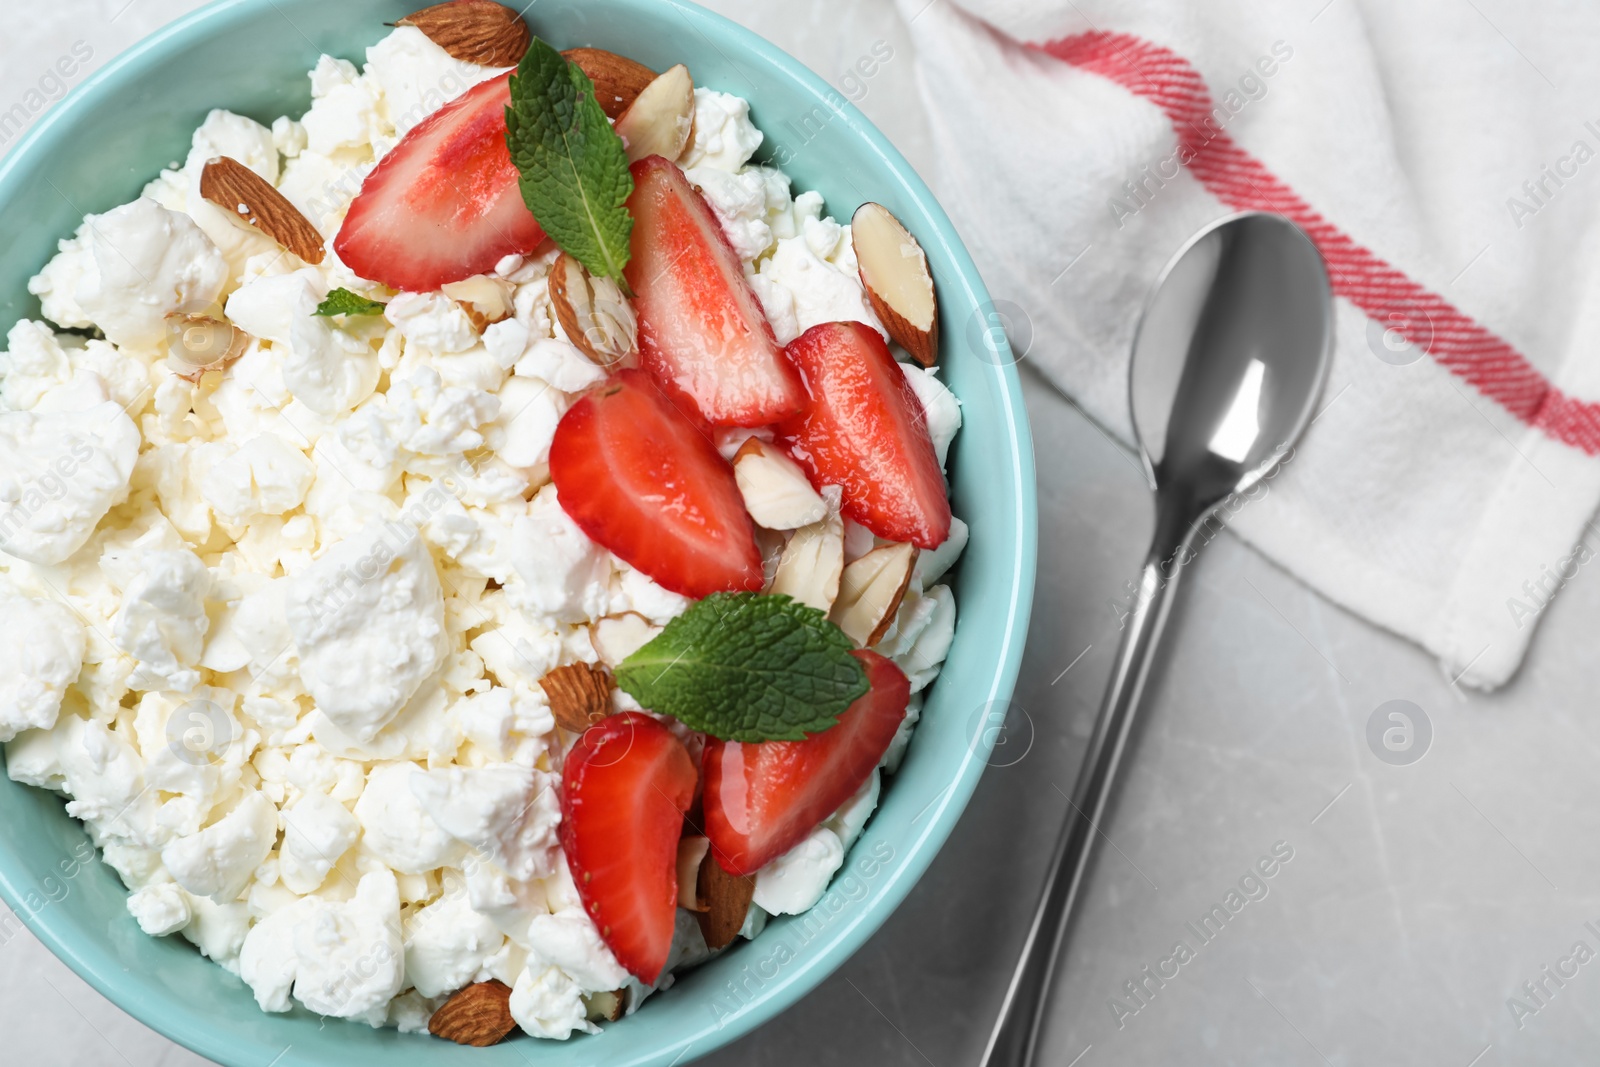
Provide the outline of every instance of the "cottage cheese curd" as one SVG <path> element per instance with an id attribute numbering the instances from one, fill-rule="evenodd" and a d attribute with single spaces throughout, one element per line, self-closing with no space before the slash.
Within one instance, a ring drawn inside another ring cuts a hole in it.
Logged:
<path id="1" fill-rule="evenodd" d="M 60 793 L 128 887 L 130 917 L 149 936 L 180 935 L 249 984 L 260 1006 L 420 1030 L 445 996 L 490 977 L 512 986 L 511 1013 L 526 1033 L 556 1039 L 595 1029 L 589 998 L 625 989 L 630 1013 L 650 991 L 620 967 L 582 907 L 559 844 L 560 736 L 537 680 L 558 664 L 620 661 L 689 605 L 589 540 L 563 511 L 547 470 L 554 428 L 577 394 L 605 376 L 566 339 L 550 308 L 546 279 L 555 253 L 508 257 L 473 286 L 503 293 L 515 314 L 481 331 L 447 292 L 394 295 L 356 277 L 333 255 L 310 267 L 198 195 L 205 161 L 228 154 L 277 186 L 330 239 L 371 166 L 428 113 L 499 70 L 454 61 L 415 29 L 401 27 L 367 51 L 365 67 L 324 56 L 311 73 L 312 109 L 266 126 L 221 110 L 207 115 L 182 166 L 162 173 L 137 201 L 88 218 L 31 283 L 47 321 L 17 323 L 0 358 L 0 731 L 11 778 Z M 854 318 L 882 331 L 861 290 L 848 230 L 777 170 L 749 163 L 763 141 L 743 99 L 698 87 L 694 136 L 680 162 L 718 216 L 782 342 L 819 322 Z M 768 913 L 800 913 L 818 902 L 878 801 L 880 774 L 802 844 L 760 872 L 746 935 L 758 934 Z M 921 555 L 900 611 L 878 649 L 898 662 L 919 692 L 936 676 L 953 636 L 955 603 L 940 579 L 966 543 L 959 518 L 945 547 Z M 251 336 L 242 358 L 192 384 L 167 367 L 167 314 L 223 315 Z M 960 405 L 934 372 L 906 365 L 942 463 L 960 423 Z M 311 312 L 337 286 L 386 300 L 384 316 L 338 323 Z M 709 954 L 691 914 L 683 911 L 660 988 Z M 921 705 L 919 695 L 883 765 L 897 767 Z M 845 522 L 847 559 L 875 547 L 871 532 Z"/>

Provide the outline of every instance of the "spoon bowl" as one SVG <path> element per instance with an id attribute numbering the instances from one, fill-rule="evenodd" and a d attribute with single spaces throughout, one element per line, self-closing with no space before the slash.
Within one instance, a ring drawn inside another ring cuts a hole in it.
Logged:
<path id="1" fill-rule="evenodd" d="M 1232 493 L 1243 492 L 1271 470 L 1306 427 L 1329 368 L 1333 325 L 1331 288 L 1321 256 L 1302 230 L 1280 215 L 1249 213 L 1225 217 L 1193 236 L 1170 261 L 1152 291 L 1134 341 L 1130 372 L 1130 407 L 1147 474 L 1159 497 L 1180 491 L 1189 507 L 1214 507 Z"/>

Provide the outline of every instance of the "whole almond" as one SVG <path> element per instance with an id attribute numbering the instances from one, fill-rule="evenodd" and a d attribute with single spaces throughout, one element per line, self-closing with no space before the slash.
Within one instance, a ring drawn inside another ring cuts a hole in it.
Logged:
<path id="1" fill-rule="evenodd" d="M 515 11 L 491 0 L 451 0 L 416 12 L 398 21 L 396 25 L 416 27 L 454 59 L 491 67 L 514 66 L 520 61 L 530 45 L 532 36 L 529 27 Z"/>
<path id="2" fill-rule="evenodd" d="M 484 1047 L 496 1044 L 517 1028 L 509 1007 L 511 989 L 497 979 L 466 986 L 448 999 L 430 1018 L 428 1028 L 433 1035 L 465 1046 Z"/>
<path id="3" fill-rule="evenodd" d="M 722 948 L 731 943 L 743 927 L 753 896 L 755 881 L 754 875 L 735 876 L 724 870 L 713 854 L 707 854 L 698 867 L 697 895 L 701 910 L 696 910 L 696 918 L 708 948 L 714 950 Z"/>
<path id="4" fill-rule="evenodd" d="M 618 119 L 639 95 L 658 76 L 655 71 L 633 60 L 602 49 L 588 48 L 575 48 L 564 51 L 562 55 L 582 70 L 594 84 L 595 97 L 609 119 Z"/>
<path id="5" fill-rule="evenodd" d="M 274 240 L 309 264 L 321 264 L 325 255 L 324 242 L 316 227 L 286 198 L 266 180 L 236 160 L 225 156 L 211 159 L 202 170 L 200 190 L 204 199 L 231 213 Z"/>
<path id="6" fill-rule="evenodd" d="M 611 713 L 610 695 L 615 683 L 609 671 L 603 666 L 576 663 L 555 668 L 540 679 L 539 684 L 547 697 L 552 715 L 563 728 L 574 733 L 580 733 Z"/>

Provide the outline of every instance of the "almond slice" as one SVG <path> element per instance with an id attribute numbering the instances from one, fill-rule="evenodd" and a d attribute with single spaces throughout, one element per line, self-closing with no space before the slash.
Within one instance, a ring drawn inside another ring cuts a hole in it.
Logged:
<path id="1" fill-rule="evenodd" d="M 682 154 L 692 135 L 694 115 L 694 83 L 687 66 L 678 63 L 649 83 L 616 121 L 615 130 L 625 143 L 630 163 L 654 154 L 674 161 Z"/>
<path id="2" fill-rule="evenodd" d="M 548 278 L 548 286 L 552 307 L 567 339 L 593 362 L 602 367 L 608 367 L 630 356 L 636 350 L 638 327 L 635 314 L 614 279 L 593 277 L 578 261 L 563 252 L 553 265 Z"/>
<path id="3" fill-rule="evenodd" d="M 225 156 L 211 159 L 202 170 L 200 190 L 204 198 L 265 234 L 309 264 L 321 264 L 325 255 L 324 243 L 320 233 L 291 202 L 263 178 L 236 160 Z"/>
<path id="4" fill-rule="evenodd" d="M 583 997 L 586 1010 L 586 1020 L 592 1022 L 615 1022 L 625 1014 L 628 997 L 628 990 L 624 989 L 596 992 Z"/>
<path id="5" fill-rule="evenodd" d="M 616 666 L 660 633 L 661 629 L 637 613 L 630 612 L 621 615 L 602 618 L 589 628 L 590 642 L 601 661 L 611 667 Z"/>
<path id="6" fill-rule="evenodd" d="M 547 697 L 551 712 L 557 723 L 570 732 L 580 733 L 612 712 L 610 695 L 615 683 L 609 671 L 603 666 L 576 663 L 555 668 L 540 679 L 539 684 Z"/>
<path id="7" fill-rule="evenodd" d="M 821 611 L 829 613 L 838 595 L 844 565 L 844 541 L 843 524 L 838 515 L 830 512 L 824 519 L 796 530 L 783 551 L 768 593 L 787 595 Z"/>
<path id="8" fill-rule="evenodd" d="M 512 317 L 514 313 L 513 300 L 514 286 L 502 278 L 480 275 L 443 285 L 440 290 L 458 303 L 481 337 L 489 326 Z"/>
<path id="9" fill-rule="evenodd" d="M 867 553 L 844 568 L 840 594 L 829 617 L 861 647 L 866 648 L 876 644 L 888 630 L 902 601 L 911 577 L 918 553 L 915 547 L 907 542 L 882 546 Z"/>
<path id="10" fill-rule="evenodd" d="M 454 59 L 491 67 L 514 66 L 521 60 L 531 43 L 531 31 L 519 14 L 493 0 L 454 0 L 420 10 L 399 20 L 396 25 L 416 27 Z"/>
<path id="11" fill-rule="evenodd" d="M 172 312 L 165 317 L 168 341 L 167 365 L 177 377 L 197 383 L 206 372 L 222 370 L 242 356 L 250 341 L 250 335 L 232 324 L 207 315 Z"/>
<path id="12" fill-rule="evenodd" d="M 868 202 L 859 207 L 852 218 L 851 231 L 860 277 L 872 308 L 894 339 L 921 365 L 928 368 L 937 361 L 938 337 L 937 308 L 934 283 L 923 249 L 893 214 L 879 204 Z"/>
<path id="13" fill-rule="evenodd" d="M 696 918 L 708 948 L 715 950 L 723 948 L 732 942 L 743 927 L 752 901 L 755 884 L 755 875 L 734 876 L 726 872 L 714 857 L 707 856 L 699 866 L 696 884 L 697 901 L 701 906 L 696 912 Z"/>
<path id="14" fill-rule="evenodd" d="M 772 530 L 792 530 L 823 520 L 829 511 L 825 500 L 811 485 L 803 470 L 777 447 L 756 437 L 750 437 L 734 454 L 733 463 L 737 482 L 747 510 L 757 525 Z"/>
<path id="15" fill-rule="evenodd" d="M 498 1043 L 517 1028 L 509 1007 L 511 988 L 497 980 L 470 984 L 454 994 L 431 1015 L 428 1026 L 432 1035 L 464 1045 L 486 1047 Z"/>
<path id="16" fill-rule="evenodd" d="M 607 117 L 616 120 L 624 113 L 637 97 L 657 76 L 655 71 L 635 61 L 608 51 L 592 48 L 576 48 L 563 51 L 562 55 L 585 73 L 593 84 L 596 98 Z"/>
<path id="17" fill-rule="evenodd" d="M 698 887 L 700 869 L 709 849 L 709 838 L 698 835 L 688 835 L 680 838 L 676 863 L 678 894 L 678 906 L 694 912 L 704 912 L 707 906 L 700 898 Z"/>

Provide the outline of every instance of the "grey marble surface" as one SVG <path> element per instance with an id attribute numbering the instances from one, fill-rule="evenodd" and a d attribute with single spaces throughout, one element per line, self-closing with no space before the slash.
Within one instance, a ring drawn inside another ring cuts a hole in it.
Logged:
<path id="1" fill-rule="evenodd" d="M 1507 689 L 1489 696 L 1457 689 L 1422 652 L 1334 608 L 1226 533 L 1208 546 L 1174 612 L 1165 660 L 1149 689 L 1143 728 L 1052 1011 L 1046 1038 L 1053 1067 L 1123 1064 L 1353 1065 L 1436 1064 L 1447 1067 L 1594 1062 L 1600 1037 L 1600 963 L 1562 964 L 1578 940 L 1600 949 L 1585 921 L 1600 923 L 1600 731 L 1595 700 L 1600 581 L 1584 569 L 1552 606 L 1523 671 Z M 704 1062 L 719 1065 L 858 1064 L 957 1067 L 975 1062 L 1017 950 L 1115 649 L 1121 584 L 1139 562 L 1152 513 L 1133 459 L 1029 372 L 1025 380 L 1042 464 L 1040 579 L 1033 631 L 1005 740 L 953 837 L 909 900 L 858 955 L 790 1012 Z M 152 1033 L 91 990 L 15 924 L 0 920 L 0 1025 L 7 1063 L 171 1067 L 205 1062 Z M 719 0 L 711 5 L 747 23 L 834 81 L 880 38 L 897 49 L 860 104 L 921 170 L 932 165 L 906 32 L 888 0 Z M 10 1 L 0 48 L 0 111 L 28 99 L 57 57 L 86 41 L 92 68 L 196 3 L 191 0 L 62 0 L 43 6 Z M 1369 718 L 1389 700 L 1411 701 L 1431 722 L 1432 746 L 1411 766 L 1382 762 L 1367 739 Z M 1235 888 L 1244 906 L 1207 942 L 1190 930 Z M 1543 976 L 1544 967 L 1578 969 L 1561 986 Z M 1542 1003 L 1526 997 L 1522 983 L 1544 980 Z M 1292 857 L 1250 877 L 1273 851 Z M 1512 1015 L 1514 995 L 1535 1010 Z"/>

